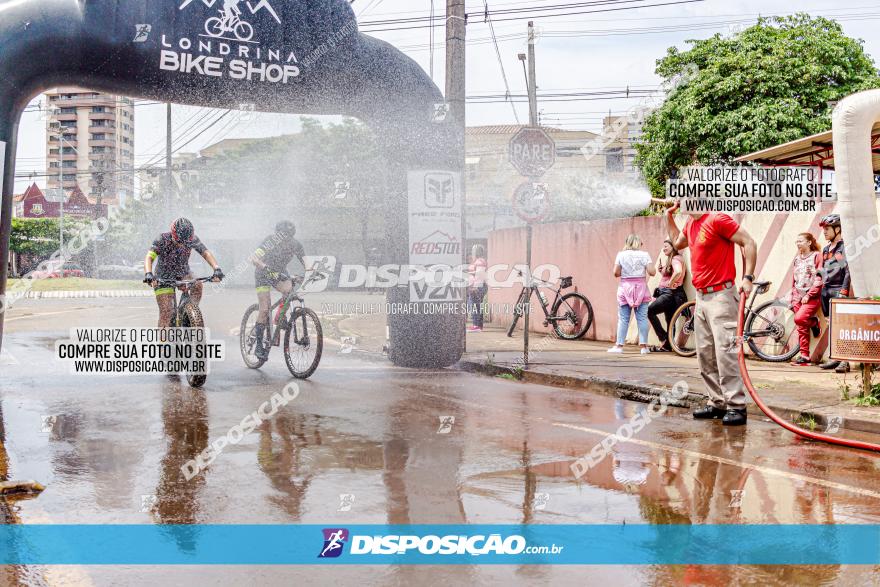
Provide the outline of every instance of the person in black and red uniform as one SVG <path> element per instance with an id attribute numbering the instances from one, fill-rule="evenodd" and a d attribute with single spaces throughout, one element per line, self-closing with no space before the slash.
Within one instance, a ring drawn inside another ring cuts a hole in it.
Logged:
<path id="1" fill-rule="evenodd" d="M 179 218 L 172 223 L 170 232 L 163 233 L 155 240 L 146 256 L 144 264 L 145 275 L 144 282 L 154 288 L 160 315 L 158 325 L 161 328 L 170 326 L 172 317 L 174 288 L 158 283 L 162 281 L 182 281 L 192 278 L 189 262 L 191 251 L 196 250 L 214 270 L 213 281 L 218 282 L 222 280 L 224 275 L 213 255 L 195 234 L 193 225 L 187 218 Z M 202 283 L 196 282 L 191 289 L 191 297 L 197 305 L 202 295 Z M 157 263 L 154 270 L 154 262 L 158 259 Z"/>
<path id="2" fill-rule="evenodd" d="M 822 266 L 821 273 L 823 281 L 821 296 L 821 304 L 824 315 L 830 318 L 830 299 L 835 298 L 846 298 L 850 296 L 850 273 L 846 259 L 844 243 L 842 237 L 840 215 L 832 214 L 823 218 L 820 222 L 820 226 L 828 243 L 822 250 Z M 820 365 L 822 369 L 834 369 L 839 373 L 846 373 L 851 369 L 848 362 L 830 360 Z"/>

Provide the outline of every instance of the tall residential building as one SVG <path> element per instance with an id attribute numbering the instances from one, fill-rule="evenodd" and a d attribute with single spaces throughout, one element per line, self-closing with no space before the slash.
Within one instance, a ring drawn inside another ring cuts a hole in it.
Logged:
<path id="1" fill-rule="evenodd" d="M 58 190 L 60 174 L 66 195 L 77 187 L 93 202 L 101 193 L 103 202 L 112 205 L 124 204 L 134 193 L 134 105 L 131 99 L 73 87 L 58 87 L 47 92 L 47 187 L 51 190 Z"/>

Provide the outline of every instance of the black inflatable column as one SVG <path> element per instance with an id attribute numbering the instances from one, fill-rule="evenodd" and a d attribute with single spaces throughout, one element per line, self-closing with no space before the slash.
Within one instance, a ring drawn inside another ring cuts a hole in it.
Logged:
<path id="1" fill-rule="evenodd" d="M 7 306 L 6 299 L 6 289 L 8 274 L 9 244 L 11 226 L 14 185 L 15 140 L 17 133 L 17 115 L 12 113 L 13 107 L 11 103 L 0 104 L 0 176 L 2 176 L 2 206 L 0 210 L 0 264 L 0 349 L 2 349 L 2 338 Z"/>

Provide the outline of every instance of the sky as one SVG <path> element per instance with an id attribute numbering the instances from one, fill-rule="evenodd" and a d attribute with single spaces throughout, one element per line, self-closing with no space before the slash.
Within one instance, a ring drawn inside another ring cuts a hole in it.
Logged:
<path id="1" fill-rule="evenodd" d="M 563 93 L 634 89 L 657 89 L 661 81 L 654 73 L 655 62 L 671 46 L 686 47 L 686 39 L 706 38 L 717 32 L 727 36 L 754 22 L 757 17 L 802 12 L 838 19 L 847 35 L 864 40 L 867 53 L 880 63 L 880 6 L 865 0 L 822 0 L 793 2 L 780 0 L 698 0 L 691 3 L 590 14 L 534 18 L 538 34 L 536 48 L 538 93 Z M 525 78 L 517 54 L 526 50 L 526 20 L 494 22 L 499 54 L 491 40 L 489 25 L 482 18 L 483 0 L 467 0 L 467 9 L 472 15 L 467 28 L 467 95 L 505 94 L 502 64 L 512 94 L 525 93 Z M 601 132 L 603 115 L 620 114 L 644 102 L 645 98 L 585 100 L 583 96 L 565 101 L 538 101 L 542 125 Z M 253 138 L 296 132 L 300 128 L 297 115 L 257 114 L 251 117 L 228 117 L 182 148 L 180 152 L 194 152 L 225 138 Z M 165 140 L 165 105 L 147 104 L 136 106 L 135 166 L 162 160 Z M 45 123 L 36 111 L 23 114 L 20 130 L 16 169 L 16 176 L 45 172 Z M 355 0 L 353 6 L 360 22 L 429 15 L 431 0 Z M 370 33 L 396 46 L 416 61 L 427 72 L 431 71 L 430 31 L 426 28 Z M 528 103 L 468 104 L 467 125 L 511 124 L 528 121 Z M 176 105 L 171 112 L 175 130 L 197 129 L 207 126 L 215 115 L 210 110 Z M 435 29 L 433 78 L 440 88 L 444 88 L 445 32 L 440 26 Z M 562 0 L 488 0 L 489 9 L 530 8 L 562 4 Z M 30 182 L 26 176 L 16 180 L 16 194 L 24 190 Z M 446 9 L 444 0 L 434 0 L 437 15 Z M 671 0 L 644 0 L 644 4 L 661 4 Z M 43 177 L 34 178 L 40 186 L 44 185 Z"/>

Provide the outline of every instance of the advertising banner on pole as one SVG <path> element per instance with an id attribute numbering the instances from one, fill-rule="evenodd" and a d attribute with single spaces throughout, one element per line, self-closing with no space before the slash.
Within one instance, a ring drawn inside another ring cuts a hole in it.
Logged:
<path id="1" fill-rule="evenodd" d="M 462 214 L 461 173 L 448 171 L 410 171 L 408 178 L 409 210 L 409 263 L 412 268 L 410 280 L 410 302 L 450 302 L 463 300 L 463 286 L 452 278 L 453 272 L 462 265 Z"/>

